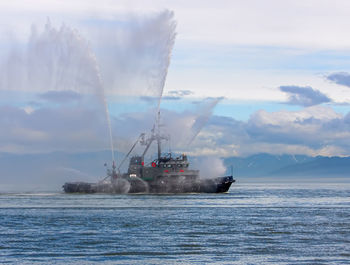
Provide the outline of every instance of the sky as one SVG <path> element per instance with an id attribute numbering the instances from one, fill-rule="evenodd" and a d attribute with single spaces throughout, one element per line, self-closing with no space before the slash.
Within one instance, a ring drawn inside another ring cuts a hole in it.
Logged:
<path id="1" fill-rule="evenodd" d="M 106 100 L 111 118 L 114 145 L 118 151 L 125 152 L 141 132 L 150 130 L 154 121 L 159 95 L 164 95 L 160 105 L 165 132 L 171 139 L 169 146 L 172 150 L 202 156 L 246 156 L 257 153 L 338 156 L 350 156 L 350 34 L 350 1 L 331 0 L 279 1 L 275 0 L 217 1 L 172 1 L 168 0 L 144 1 L 92 1 L 20 1 L 0 2 L 0 152 L 19 153 L 38 153 L 58 151 L 83 152 L 109 149 L 104 104 Z"/>

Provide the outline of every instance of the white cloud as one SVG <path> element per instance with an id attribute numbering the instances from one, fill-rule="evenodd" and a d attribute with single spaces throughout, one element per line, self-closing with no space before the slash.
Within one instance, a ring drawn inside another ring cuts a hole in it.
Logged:
<path id="1" fill-rule="evenodd" d="M 325 121 L 329 121 L 342 118 L 342 115 L 335 112 L 332 108 L 328 107 L 318 106 L 312 106 L 314 107 L 309 107 L 299 111 L 289 111 L 269 112 L 262 110 L 257 112 L 251 117 L 250 121 L 257 125 L 261 126 L 268 125 L 277 125 L 281 126 L 289 124 L 303 124 L 303 121 L 314 119 L 319 120 Z"/>
<path id="2" fill-rule="evenodd" d="M 344 116 L 335 112 L 330 107 L 314 106 L 298 111 L 284 111 L 274 112 L 258 111 L 246 122 L 239 121 L 226 117 L 214 116 L 210 118 L 207 124 L 199 129 L 199 134 L 191 144 L 187 142 L 198 132 L 198 128 L 194 126 L 196 119 L 201 119 L 201 108 L 179 112 L 162 110 L 162 130 L 171 135 L 171 149 L 176 152 L 199 156 L 221 156 L 226 157 L 235 155 L 242 156 L 258 153 L 285 154 L 330 155 L 350 155 L 350 118 L 349 114 Z M 109 147 L 108 141 L 107 126 L 102 109 L 83 108 L 79 105 L 63 105 L 53 108 L 42 107 L 29 113 L 14 107 L 0 107 L 0 127 L 8 129 L 0 131 L 0 152 L 8 152 L 31 153 L 57 151 L 65 151 L 70 152 L 103 150 Z M 148 112 L 129 113 L 118 117 L 112 117 L 112 122 L 115 146 L 118 151 L 127 152 L 133 143 L 141 132 L 149 132 L 154 121 L 154 112 L 151 108 Z M 163 148 L 165 153 L 168 149 L 168 145 L 164 143 Z M 139 146 L 136 152 L 142 151 Z M 150 153 L 157 151 L 153 149 Z"/>
<path id="3" fill-rule="evenodd" d="M 350 145 L 348 142 L 350 135 L 350 130 L 349 115 L 344 116 L 335 112 L 329 107 L 316 106 L 297 111 L 282 111 L 274 112 L 258 111 L 246 122 L 239 122 L 229 118 L 214 116 L 199 135 L 191 148 L 196 151 L 196 155 L 208 153 L 208 149 L 212 153 L 223 156 L 230 156 L 235 155 L 244 156 L 259 153 L 284 154 L 329 155 L 350 155 Z"/>
<path id="4" fill-rule="evenodd" d="M 113 17 L 113 14 L 120 14 L 128 12 L 146 13 L 152 11 L 167 8 L 175 11 L 179 24 L 179 39 L 188 41 L 222 43 L 245 45 L 260 45 L 319 48 L 333 49 L 338 48 L 347 49 L 350 45 L 350 38 L 347 33 L 350 25 L 348 18 L 350 14 L 350 3 L 345 0 L 335 2 L 330 0 L 287 1 L 269 0 L 264 1 L 252 0 L 227 1 L 223 0 L 218 2 L 198 0 L 192 1 L 170 1 L 158 0 L 154 1 L 126 0 L 113 1 L 105 0 L 97 2 L 92 0 L 84 1 L 80 0 L 67 2 L 34 0 L 26 1 L 15 0 L 10 2 L 2 2 L 0 8 L 6 14 L 12 13 L 26 15 L 31 13 L 47 15 L 52 14 L 58 17 L 60 13 L 73 17 L 91 15 L 109 17 Z"/>
<path id="5" fill-rule="evenodd" d="M 77 151 L 100 150 L 108 147 L 107 137 L 107 127 L 102 109 L 85 108 L 83 109 L 79 105 L 61 108 L 43 108 L 37 109 L 29 113 L 19 108 L 13 107 L 0 107 L 0 127 L 7 130 L 0 130 L 0 152 L 18 152 L 31 153 L 57 151 Z"/>

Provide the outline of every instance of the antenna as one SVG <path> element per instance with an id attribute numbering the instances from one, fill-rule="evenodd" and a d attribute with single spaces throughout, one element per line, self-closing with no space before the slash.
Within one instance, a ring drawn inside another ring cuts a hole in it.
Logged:
<path id="1" fill-rule="evenodd" d="M 169 133 L 168 138 L 169 139 L 168 142 L 169 153 L 171 153 L 171 137 Z"/>

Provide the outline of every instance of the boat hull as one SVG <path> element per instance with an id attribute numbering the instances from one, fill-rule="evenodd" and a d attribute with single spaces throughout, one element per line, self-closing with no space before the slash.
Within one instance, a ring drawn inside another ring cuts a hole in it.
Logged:
<path id="1" fill-rule="evenodd" d="M 134 193 L 147 193 L 151 194 L 168 193 L 223 193 L 228 191 L 231 185 L 235 181 L 232 176 L 228 176 L 224 177 L 220 177 L 213 179 L 202 179 L 193 181 L 189 183 L 188 181 L 175 180 L 172 178 L 160 178 L 153 181 L 147 182 L 139 178 L 120 178 L 113 183 L 97 183 L 75 182 L 68 182 L 63 185 L 64 192 L 69 193 L 113 193 L 117 194 Z"/>

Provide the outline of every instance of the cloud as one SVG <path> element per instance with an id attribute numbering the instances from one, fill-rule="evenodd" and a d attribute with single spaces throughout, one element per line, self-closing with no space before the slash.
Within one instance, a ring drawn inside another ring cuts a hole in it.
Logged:
<path id="1" fill-rule="evenodd" d="M 17 1 L 1 1 L 0 8 L 3 12 L 3 18 L 10 18 L 18 14 L 20 20 L 27 16 L 37 17 L 41 14 L 57 14 L 58 18 L 64 14 L 74 18 L 97 12 L 101 16 L 112 16 L 132 10 L 143 13 L 168 7 L 175 11 L 181 23 L 179 27 L 181 41 L 195 41 L 199 43 L 224 44 L 233 45 L 280 46 L 307 47 L 313 49 L 321 48 L 327 50 L 348 47 L 350 43 L 350 39 L 346 37 L 350 23 L 347 18 L 350 14 L 348 1 L 338 1 L 336 6 L 330 1 L 324 1 L 322 5 L 317 0 L 310 0 L 307 5 L 300 4 L 294 1 L 279 1 L 273 0 L 263 1 L 229 1 L 223 0 L 219 6 L 216 2 L 195 0 L 188 2 L 181 1 L 159 0 L 145 1 L 141 6 L 139 0 L 126 0 L 114 1 L 102 0 L 98 2 L 90 0 L 78 0 L 65 3 L 58 1 L 52 1 L 32 0 L 27 2 Z M 235 29 L 235 34 L 228 34 L 236 24 L 241 26 Z M 195 9 L 196 15 L 192 15 Z"/>
<path id="2" fill-rule="evenodd" d="M 25 153 L 32 153 L 56 151 L 78 151 L 99 150 L 108 148 L 107 126 L 102 108 L 82 108 L 79 106 L 73 106 L 62 108 L 50 108 L 44 107 L 27 112 L 21 108 L 17 107 L 0 106 L 0 127 L 7 130 L 0 130 L 0 152 Z"/>
<path id="3" fill-rule="evenodd" d="M 285 154 L 327 155 L 329 156 L 350 154 L 350 145 L 348 140 L 350 137 L 350 114 L 344 116 L 335 112 L 332 108 L 321 106 L 313 106 L 297 111 L 285 111 L 269 112 L 262 110 L 255 112 L 248 121 L 238 121 L 228 117 L 213 116 L 209 119 L 208 123 L 198 135 L 196 139 L 188 150 L 188 153 L 192 155 L 208 155 L 213 154 L 221 156 L 233 156 L 231 155 L 245 156 L 258 153 Z"/>
<path id="4" fill-rule="evenodd" d="M 168 110 L 162 110 L 161 121 L 163 133 L 170 136 L 170 142 L 171 150 L 178 153 L 185 152 L 192 156 L 218 156 L 225 157 L 234 155 L 243 156 L 259 153 L 282 154 L 333 155 L 350 155 L 350 114 L 344 115 L 337 113 L 330 107 L 314 106 L 297 111 L 285 111 L 269 112 L 262 110 L 255 112 L 248 121 L 238 121 L 229 117 L 211 116 L 212 110 L 215 106 L 215 102 L 203 102 L 197 108 L 180 112 Z M 27 112 L 19 107 L 0 106 L 0 127 L 7 130 L 0 130 L 0 152 L 25 153 L 39 153 L 55 151 L 82 152 L 104 150 L 109 148 L 107 125 L 102 108 L 84 107 L 78 104 L 52 108 L 43 107 Z M 111 119 L 113 128 L 115 148 L 120 152 L 127 152 L 133 143 L 141 132 L 149 133 L 155 120 L 153 108 L 143 112 L 130 112 Z M 163 149 L 166 153 L 170 145 L 164 143 Z M 135 152 L 141 153 L 144 147 L 138 146 Z M 154 145 L 150 150 L 149 155 L 156 152 Z"/>
<path id="5" fill-rule="evenodd" d="M 270 113 L 263 110 L 256 112 L 248 121 L 246 129 L 249 135 L 264 142 L 275 143 L 301 144 L 311 147 L 319 147 L 325 144 L 325 140 L 324 139 L 327 125 L 331 122 L 342 118 L 342 116 L 336 113 L 330 108 L 325 108 L 316 106 L 314 107 L 310 107 L 300 111 L 283 111 Z M 333 128 L 332 131 L 336 131 Z"/>
<path id="6" fill-rule="evenodd" d="M 173 150 L 180 150 L 181 152 L 191 146 L 196 137 L 205 127 L 215 107 L 221 99 L 206 99 L 191 108 L 181 111 L 174 111 L 166 109 L 161 110 L 161 127 L 162 133 L 171 138 L 170 144 Z M 149 133 L 155 121 L 154 109 L 151 108 L 144 112 L 129 112 L 113 118 L 114 126 L 113 131 L 117 132 L 115 137 L 120 142 L 116 143 L 119 147 L 123 146 L 123 151 L 128 151 L 131 141 L 136 139 L 141 132 Z M 128 142 L 127 146 L 124 144 Z"/>
<path id="7" fill-rule="evenodd" d="M 158 97 L 150 96 L 141 96 L 138 98 L 145 102 L 152 104 L 158 102 L 159 98 Z M 179 100 L 183 98 L 176 96 L 166 96 L 166 95 L 161 97 L 161 100 Z"/>
<path id="8" fill-rule="evenodd" d="M 162 96 L 162 100 L 179 100 L 187 96 L 195 94 L 192 91 L 188 90 L 170 90 L 172 91 L 168 91 L 165 95 Z M 146 102 L 152 103 L 153 102 L 157 101 L 158 99 L 157 97 L 147 96 L 141 96 L 140 99 Z"/>
<path id="9" fill-rule="evenodd" d="M 335 72 L 337 73 L 333 73 L 325 77 L 329 80 L 337 84 L 345 86 L 350 87 L 350 74 L 346 72 Z"/>
<path id="10" fill-rule="evenodd" d="M 304 87 L 296 86 L 280 86 L 279 89 L 283 92 L 287 93 L 288 95 L 288 104 L 304 106 L 310 106 L 317 105 L 323 103 L 331 102 L 332 101 L 328 96 L 317 90 L 313 89 L 313 88 L 308 86 Z"/>
<path id="11" fill-rule="evenodd" d="M 162 100 L 178 100 L 182 99 L 182 97 L 176 96 L 164 96 L 163 95 Z"/>
<path id="12" fill-rule="evenodd" d="M 0 152 L 25 153 L 34 153 L 58 151 L 74 152 L 103 150 L 109 148 L 108 139 L 109 141 L 107 123 L 102 106 L 95 101 L 87 102 L 85 98 L 78 98 L 76 104 L 43 104 L 30 109 L 12 106 L 0 106 L 0 127 L 7 130 L 0 130 Z M 173 150 L 181 151 L 187 149 L 189 145 L 205 127 L 215 107 L 220 99 L 207 99 L 199 103 L 190 109 L 180 112 L 168 110 L 162 110 L 161 120 L 162 132 L 170 137 Z M 154 108 L 140 112 L 127 112 L 111 118 L 114 145 L 118 151 L 127 152 L 132 144 L 142 132 L 150 133 L 155 121 Z"/>
<path id="13" fill-rule="evenodd" d="M 163 95 L 162 99 L 167 100 L 179 100 L 186 96 L 193 95 L 194 93 L 192 91 L 188 90 L 170 90 L 172 91 L 168 91 L 168 92 L 164 97 Z"/>
<path id="14" fill-rule="evenodd" d="M 140 96 L 139 99 L 145 102 L 150 103 L 155 103 L 158 99 L 158 98 L 150 96 Z"/>
<path id="15" fill-rule="evenodd" d="M 189 90 L 170 90 L 172 91 L 168 91 L 167 95 L 168 93 L 169 96 L 182 97 L 190 95 L 193 95 L 193 92 Z"/>
<path id="16" fill-rule="evenodd" d="M 171 78 L 167 81 L 168 87 L 188 88 L 196 92 L 196 96 L 200 97 L 223 95 L 235 99 L 280 100 L 283 95 L 276 90 L 272 91 L 266 87 L 277 86 L 284 79 L 291 83 L 301 79 L 301 85 L 305 81 L 313 87 L 326 91 L 326 85 L 317 83 L 317 77 L 305 73 L 311 71 L 284 71 L 288 69 L 301 69 L 329 71 L 328 67 L 337 59 L 337 68 L 347 67 L 346 52 L 329 53 L 310 49 L 302 49 L 303 45 L 295 45 L 283 35 L 280 40 L 287 45 L 273 41 L 267 44 L 279 34 L 285 35 L 288 31 L 278 30 L 273 26 L 265 25 L 267 30 L 271 30 L 270 34 L 262 34 L 261 23 L 250 23 L 247 30 L 240 29 L 242 34 L 249 34 L 243 38 L 235 34 L 227 34 L 227 29 L 236 24 L 232 20 L 239 20 L 237 15 L 232 17 L 232 10 L 239 10 L 238 15 L 245 19 L 253 11 L 261 15 L 259 10 L 267 6 L 241 8 L 247 4 L 243 3 L 227 4 L 224 8 L 208 2 L 201 4 L 195 20 L 188 10 L 188 5 L 169 3 L 168 7 L 175 11 L 175 17 L 179 21 L 176 48 L 173 55 L 175 64 L 171 66 Z M 12 17 L 6 8 L 3 9 L 3 23 L 10 19 L 20 26 L 3 25 L 14 36 L 22 40 L 28 36 L 29 26 L 33 21 L 40 27 L 48 13 L 56 25 L 63 20 L 69 27 L 78 29 L 81 37 L 88 41 L 99 62 L 106 89 L 109 93 L 128 92 L 125 88 L 132 88 L 139 92 L 153 94 L 149 80 L 149 73 L 157 57 L 156 50 L 150 52 L 149 45 L 145 39 L 148 34 L 160 45 L 162 38 L 155 35 L 167 35 L 157 26 L 157 18 L 161 12 L 153 12 L 164 8 L 164 4 L 142 6 L 138 5 L 136 9 L 126 10 L 129 5 L 106 3 L 106 9 L 91 1 L 83 7 L 77 4 L 80 0 L 75 4 L 67 4 L 65 8 L 60 5 L 30 5 L 29 10 L 18 16 L 18 8 L 26 10 L 25 5 L 17 5 Z M 301 26 L 303 37 L 294 36 L 293 41 L 311 44 L 306 39 L 313 35 L 312 42 L 315 34 L 304 34 L 305 27 Z M 206 20 L 213 9 L 218 19 Z M 292 3 L 284 3 L 280 6 L 291 6 L 296 9 L 301 8 Z M 328 92 L 334 100 L 337 92 L 333 90 Z M 164 17 L 158 21 L 162 25 L 168 25 Z M 338 45 L 345 44 L 334 41 L 338 38 L 326 38 Z M 254 34 L 256 24 L 259 29 L 259 34 Z M 323 41 L 318 43 L 324 44 L 324 30 L 321 34 Z M 0 34 L 2 39 L 8 38 L 6 34 Z M 7 49 L 0 49 L 0 54 L 4 54 Z M 300 13 L 307 21 L 310 17 Z M 87 7 L 94 12 L 86 12 Z M 283 21 L 289 24 L 293 20 Z M 272 25 L 281 25 L 270 21 Z M 255 78 L 251 78 L 253 69 Z M 236 87 L 231 87 L 234 81 Z M 191 7 L 197 6 L 192 2 Z M 212 71 L 213 67 L 219 71 Z M 226 15 L 229 20 L 223 19 Z M 201 23 L 196 22 L 201 18 Z M 100 65 L 105 65 L 104 70 Z M 233 70 L 237 75 L 232 75 Z M 274 16 L 268 16 L 269 20 Z"/>
<path id="17" fill-rule="evenodd" d="M 206 101 L 196 104 L 197 108 L 181 112 L 162 110 L 162 131 L 171 136 L 171 149 L 175 152 L 185 152 L 192 156 L 219 156 L 223 157 L 236 155 L 245 156 L 258 153 L 285 154 L 327 155 L 345 155 L 350 154 L 350 145 L 348 141 L 350 134 L 350 114 L 344 116 L 334 111 L 331 107 L 317 106 L 308 107 L 298 111 L 285 111 L 269 112 L 262 110 L 255 112 L 248 121 L 238 121 L 230 117 L 212 116 L 212 110 L 215 106 L 215 101 Z M 147 132 L 151 129 L 150 125 L 155 121 L 151 111 L 147 113 L 127 113 L 122 120 L 115 120 L 115 125 L 119 132 L 125 139 L 133 133 L 133 138 L 137 139 L 137 133 L 143 131 Z M 124 146 L 124 151 L 131 147 L 131 142 Z M 120 144 L 127 142 L 121 139 Z M 167 150 L 167 144 L 162 147 Z M 196 138 L 191 141 L 192 137 Z"/>
<path id="18" fill-rule="evenodd" d="M 63 91 L 50 91 L 40 94 L 39 95 L 40 98 L 45 100 L 58 103 L 62 103 L 79 100 L 82 96 L 78 93 L 74 91 L 69 90 L 65 90 Z"/>

